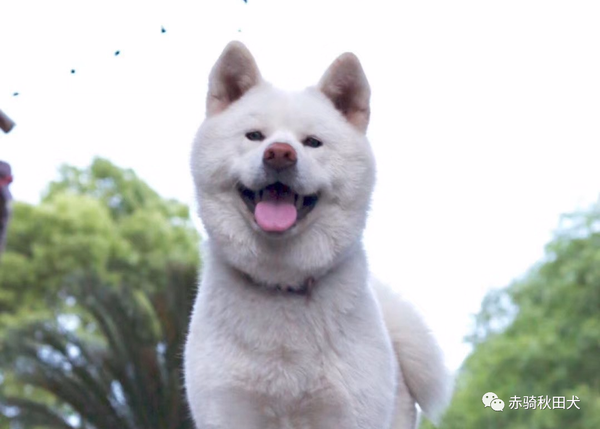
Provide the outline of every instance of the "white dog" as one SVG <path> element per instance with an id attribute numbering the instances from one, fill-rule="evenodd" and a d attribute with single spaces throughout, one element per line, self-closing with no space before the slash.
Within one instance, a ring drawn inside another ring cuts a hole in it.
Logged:
<path id="1" fill-rule="evenodd" d="M 196 136 L 191 162 L 201 218 L 208 233 L 201 284 L 193 312 L 185 354 L 185 385 L 193 417 L 199 429 L 406 429 L 416 427 L 416 402 L 430 418 L 435 418 L 448 399 L 449 383 L 440 350 L 417 313 L 393 293 L 370 278 L 361 240 L 375 179 L 375 162 L 365 134 L 369 120 L 370 88 L 357 57 L 344 53 L 328 69 L 318 85 L 297 93 L 282 92 L 263 81 L 252 55 L 243 44 L 234 41 L 227 46 L 211 72 L 207 102 L 207 117 Z"/>

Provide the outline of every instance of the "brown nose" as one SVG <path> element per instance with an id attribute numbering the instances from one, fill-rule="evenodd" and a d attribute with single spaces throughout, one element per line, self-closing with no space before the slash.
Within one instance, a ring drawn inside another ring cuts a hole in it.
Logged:
<path id="1" fill-rule="evenodd" d="M 263 163 L 268 166 L 278 171 L 294 166 L 297 162 L 297 155 L 295 150 L 288 143 L 272 143 L 265 151 L 263 155 Z"/>

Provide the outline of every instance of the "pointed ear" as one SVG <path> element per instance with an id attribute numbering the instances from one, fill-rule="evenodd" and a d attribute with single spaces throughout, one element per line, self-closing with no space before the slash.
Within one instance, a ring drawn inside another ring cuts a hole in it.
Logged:
<path id="1" fill-rule="evenodd" d="M 319 83 L 318 87 L 333 103 L 336 108 L 345 116 L 348 121 L 362 132 L 366 132 L 369 121 L 370 111 L 370 87 L 360 63 L 357 57 L 351 53 L 344 53 L 335 60 L 322 77 Z"/>
<path id="2" fill-rule="evenodd" d="M 262 81 L 261 76 L 255 61 L 249 50 L 242 43 L 237 41 L 233 41 L 228 44 L 214 66 L 210 74 L 209 81 L 209 88 L 206 105 L 206 112 L 207 116 L 211 116 L 224 110 L 232 103 L 239 99 L 250 89 Z"/>

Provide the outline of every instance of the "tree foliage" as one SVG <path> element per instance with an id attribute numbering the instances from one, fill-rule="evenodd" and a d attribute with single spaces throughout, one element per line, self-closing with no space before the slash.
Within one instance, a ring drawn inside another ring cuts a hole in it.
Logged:
<path id="1" fill-rule="evenodd" d="M 585 211 L 566 216 L 553 241 L 548 245 L 545 258 L 524 277 L 503 290 L 490 293 L 485 299 L 473 333 L 469 338 L 475 349 L 460 371 L 456 394 L 441 427 L 457 429 L 483 428 L 539 429 L 573 427 L 584 429 L 600 428 L 600 203 Z M 510 409 L 510 401 L 515 395 L 521 399 L 525 396 L 565 397 L 567 401 L 577 396 L 579 409 Z M 483 406 L 481 399 L 484 394 L 491 391 L 505 401 L 505 411 L 497 412 Z"/>
<path id="2" fill-rule="evenodd" d="M 191 427 L 181 387 L 181 352 L 195 290 L 199 259 L 198 248 L 199 238 L 191 222 L 187 207 L 175 201 L 162 199 L 130 170 L 124 170 L 103 159 L 96 159 L 89 168 L 82 169 L 66 166 L 61 169 L 59 180 L 51 184 L 39 205 L 16 203 L 6 251 L 0 263 L 0 428 L 31 428 L 150 429 L 155 428 L 186 429 Z"/>
<path id="3" fill-rule="evenodd" d="M 115 428 L 126 429 L 192 429 L 181 385 L 181 353 L 193 297 L 195 273 L 185 267 L 171 268 L 169 284 L 159 292 L 136 291 L 132 288 L 110 288 L 92 278 L 79 278 L 69 288 L 72 293 L 69 297 L 77 306 L 70 311 L 61 311 L 52 319 L 35 322 L 11 331 L 4 342 L 0 362 L 4 368 L 13 368 L 10 375 L 18 382 L 6 387 L 0 395 L 0 403 L 5 413 L 10 416 L 14 427 L 33 428 L 75 428 L 81 425 L 86 428 L 107 429 Z"/>
<path id="4" fill-rule="evenodd" d="M 173 264 L 198 265 L 198 237 L 193 226 L 186 206 L 173 200 L 164 200 L 130 170 L 124 170 L 103 159 L 96 159 L 89 168 L 83 169 L 67 166 L 61 167 L 59 180 L 50 184 L 39 206 L 16 202 L 5 254 L 0 262 L 0 328 L 17 320 L 43 314 L 45 308 L 51 306 L 65 294 L 60 290 L 68 277 L 83 272 L 96 274 L 107 286 L 125 283 L 131 288 L 150 290 L 161 287 L 167 280 L 167 267 Z"/>

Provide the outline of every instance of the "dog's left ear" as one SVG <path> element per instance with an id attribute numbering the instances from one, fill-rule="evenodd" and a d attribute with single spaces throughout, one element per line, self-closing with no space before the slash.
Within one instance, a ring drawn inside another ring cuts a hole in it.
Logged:
<path id="1" fill-rule="evenodd" d="M 325 94 L 333 103 L 336 108 L 345 116 L 348 121 L 362 132 L 366 132 L 369 121 L 370 113 L 370 87 L 365 74 L 357 57 L 351 53 L 344 53 L 335 60 L 322 77 L 318 85 L 319 90 Z"/>
<path id="2" fill-rule="evenodd" d="M 245 45 L 237 41 L 233 41 L 228 44 L 214 66 L 210 74 L 209 81 L 209 88 L 206 105 L 206 112 L 207 116 L 211 116 L 224 110 L 231 104 L 240 98 L 250 89 L 261 82 L 262 80 L 259 70 L 252 55 Z"/>

